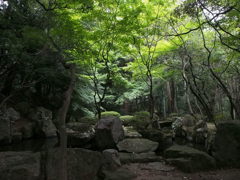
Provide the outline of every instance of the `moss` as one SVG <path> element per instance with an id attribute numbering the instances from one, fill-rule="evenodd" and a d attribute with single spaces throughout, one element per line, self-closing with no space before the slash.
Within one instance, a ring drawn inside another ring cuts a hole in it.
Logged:
<path id="1" fill-rule="evenodd" d="M 139 111 L 141 112 L 136 112 L 132 120 L 130 125 L 131 125 L 137 130 L 141 130 L 146 128 L 150 123 L 150 113 L 146 111 Z"/>
<path id="2" fill-rule="evenodd" d="M 130 125 L 133 120 L 134 116 L 128 115 L 124 115 L 126 116 L 120 116 L 121 121 L 122 119 L 123 125 L 128 126 Z"/>
<path id="3" fill-rule="evenodd" d="M 106 117 L 113 116 L 120 117 L 121 116 L 120 113 L 119 113 L 115 111 L 106 111 L 101 113 L 101 117 Z"/>

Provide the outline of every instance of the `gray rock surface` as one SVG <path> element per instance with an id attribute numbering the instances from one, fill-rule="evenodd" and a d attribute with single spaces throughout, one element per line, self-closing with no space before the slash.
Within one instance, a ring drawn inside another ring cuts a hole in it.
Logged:
<path id="1" fill-rule="evenodd" d="M 132 152 L 136 153 L 151 152 L 155 151 L 158 147 L 158 142 L 155 142 L 147 139 L 141 138 L 128 138 L 121 141 L 117 144 L 117 146 L 120 152 L 121 151 Z"/>
<path id="2" fill-rule="evenodd" d="M 0 165 L 0 179 L 3 180 L 39 180 L 41 174 L 40 171 L 40 153 L 35 153 L 24 151 L 26 152 L 0 152 L 0 160 L 1 158 Z"/>
<path id="3" fill-rule="evenodd" d="M 217 125 L 217 130 L 214 141 L 213 142 L 213 155 L 217 161 L 218 165 L 221 166 L 240 167 L 240 122 L 236 120 L 234 121 L 230 121 L 222 122 Z"/>
<path id="4" fill-rule="evenodd" d="M 157 156 L 155 152 L 141 153 L 126 153 L 120 152 L 119 154 L 121 163 L 125 164 L 128 163 L 140 163 L 157 162 L 162 162 L 163 160 L 163 158 L 161 156 Z"/>
<path id="5" fill-rule="evenodd" d="M 200 151 L 196 149 L 185 146 L 173 145 L 175 146 L 173 146 L 169 148 L 164 152 L 164 156 L 170 164 L 172 164 L 176 166 L 180 169 L 186 172 L 192 172 L 202 170 L 208 170 L 212 169 L 216 167 L 216 164 L 214 158 L 207 154 L 207 153 Z"/>
<path id="6" fill-rule="evenodd" d="M 30 118 L 36 122 L 37 123 L 36 132 L 35 132 L 38 136 L 49 137 L 53 137 L 57 136 L 56 132 L 57 130 L 54 124 L 53 125 L 52 117 L 52 113 L 51 111 L 46 109 L 42 107 L 38 107 L 35 111 L 31 113 Z"/>
<path id="7" fill-rule="evenodd" d="M 100 119 L 95 128 L 96 132 L 96 144 L 98 148 L 102 150 L 107 149 L 115 148 L 117 143 L 124 138 L 124 131 L 123 129 L 121 120 L 117 117 L 111 116 L 109 117 L 105 117 L 101 119 Z"/>

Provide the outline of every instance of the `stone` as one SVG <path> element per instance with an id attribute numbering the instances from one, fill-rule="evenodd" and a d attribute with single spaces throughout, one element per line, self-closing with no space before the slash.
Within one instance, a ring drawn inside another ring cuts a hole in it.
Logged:
<path id="1" fill-rule="evenodd" d="M 214 141 L 213 142 L 213 148 L 212 153 L 217 162 L 218 166 L 224 167 L 225 166 L 236 167 L 240 167 L 240 122 L 236 120 L 234 121 L 230 121 L 220 122 L 217 126 L 217 130 Z"/>
<path id="2" fill-rule="evenodd" d="M 56 132 L 57 132 L 56 126 L 53 124 L 52 117 L 52 113 L 51 111 L 46 109 L 42 107 L 37 107 L 35 111 L 31 113 L 30 118 L 31 119 L 35 121 L 37 123 L 36 132 L 35 132 L 37 136 L 44 137 L 55 137 L 57 136 Z"/>
<path id="3" fill-rule="evenodd" d="M 164 152 L 164 156 L 170 164 L 172 164 L 176 166 L 180 169 L 185 172 L 193 172 L 201 170 L 208 170 L 212 169 L 216 167 L 216 163 L 213 157 L 212 157 L 206 153 L 190 147 L 185 146 L 173 145 Z"/>
<path id="4" fill-rule="evenodd" d="M 157 142 L 152 141 L 147 139 L 141 138 L 128 138 L 121 141 L 117 144 L 117 146 L 120 152 L 121 151 L 132 152 L 136 153 L 151 152 L 155 151 L 158 147 L 159 143 Z"/>
<path id="5" fill-rule="evenodd" d="M 120 152 L 119 154 L 121 163 L 125 164 L 128 163 L 140 163 L 157 162 L 162 162 L 163 160 L 164 159 L 160 156 L 157 156 L 155 152 L 141 153 L 128 153 Z"/>
<path id="6" fill-rule="evenodd" d="M 22 124 L 22 126 L 20 130 L 22 134 L 22 138 L 25 139 L 29 139 L 33 137 L 34 135 L 34 130 L 35 124 L 33 122 L 27 121 L 23 121 Z"/>
<path id="7" fill-rule="evenodd" d="M 92 142 L 90 142 L 94 139 L 95 135 L 95 131 L 94 126 L 90 125 L 86 123 L 79 123 L 75 122 L 77 123 L 67 123 L 66 128 L 68 142 L 68 146 L 71 147 L 90 147 L 92 146 Z"/>
<path id="8" fill-rule="evenodd" d="M 124 131 L 123 129 L 121 119 L 120 121 L 119 117 L 109 116 L 111 117 L 105 117 L 101 119 L 100 119 L 95 128 L 96 132 L 96 139 L 95 137 L 97 147 L 102 150 L 106 149 L 110 149 L 115 148 L 117 143 L 124 138 Z"/>
<path id="9" fill-rule="evenodd" d="M 97 177 L 103 162 L 103 158 L 101 153 L 99 152 L 84 149 L 80 148 L 68 148 L 67 151 L 67 179 L 70 180 L 95 180 Z M 59 161 L 62 156 L 60 152 L 59 148 L 55 149 L 52 149 L 48 151 L 46 156 L 47 160 L 45 168 L 46 172 L 46 179 L 51 180 L 58 180 L 59 168 L 60 168 Z"/>
<path id="10" fill-rule="evenodd" d="M 107 149 L 102 152 L 103 156 L 103 165 L 104 167 L 102 168 L 109 170 L 115 170 L 121 166 L 121 163 L 119 158 L 119 154 L 117 150 L 113 149 Z"/>
<path id="11" fill-rule="evenodd" d="M 151 162 L 146 164 L 144 165 L 146 166 L 141 167 L 141 169 L 153 171 L 157 171 L 168 172 L 174 171 L 175 169 L 174 167 L 167 165 L 163 162 Z"/>
<path id="12" fill-rule="evenodd" d="M 0 160 L 1 158 L 0 167 L 0 179 L 7 180 L 39 180 L 40 178 L 41 173 L 40 158 L 40 153 L 34 153 L 26 151 L 24 152 L 0 152 Z"/>
<path id="13" fill-rule="evenodd" d="M 142 136 L 142 135 L 131 127 L 124 127 L 124 137 L 127 138 L 141 138 Z"/>
<path id="14" fill-rule="evenodd" d="M 142 131 L 141 132 L 141 133 L 143 136 L 145 138 L 159 143 L 159 146 L 157 150 L 158 152 L 162 152 L 163 151 L 169 147 L 173 144 L 172 139 L 172 131 L 168 130 L 165 131 L 161 129 L 162 130 L 154 129 L 146 129 Z"/>

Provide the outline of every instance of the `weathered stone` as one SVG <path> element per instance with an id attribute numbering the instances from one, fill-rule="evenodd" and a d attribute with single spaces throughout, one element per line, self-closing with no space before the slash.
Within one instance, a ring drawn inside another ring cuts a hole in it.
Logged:
<path id="1" fill-rule="evenodd" d="M 108 149 L 115 148 L 117 143 L 124 138 L 124 131 L 123 129 L 121 120 L 117 117 L 111 116 L 109 117 L 105 117 L 99 120 L 99 121 L 96 126 L 95 131 L 96 129 L 96 144 L 99 149 Z"/>
<path id="2" fill-rule="evenodd" d="M 167 161 L 172 164 L 177 166 L 180 169 L 186 172 L 192 172 L 200 170 L 208 170 L 214 168 L 216 166 L 214 158 L 207 154 L 207 153 L 200 151 L 196 149 L 185 146 L 181 146 L 175 145 L 166 150 L 164 153 L 165 158 L 167 158 Z"/>
<path id="3" fill-rule="evenodd" d="M 119 158 L 119 154 L 117 150 L 113 149 L 107 149 L 102 152 L 104 160 L 103 161 L 103 167 L 104 165 L 103 169 L 111 170 L 115 170 L 121 166 L 121 163 Z"/>
<path id="4" fill-rule="evenodd" d="M 36 130 L 36 135 L 46 137 L 53 137 L 57 136 L 56 132 L 58 131 L 53 123 L 52 118 L 52 112 L 42 107 L 38 107 L 35 112 L 34 112 L 30 115 L 30 119 L 31 119 L 37 122 L 37 126 L 35 130 Z"/>
<path id="5" fill-rule="evenodd" d="M 141 138 L 142 136 L 142 135 L 131 127 L 124 127 L 124 134 L 125 138 Z"/>
<path id="6" fill-rule="evenodd" d="M 94 126 L 90 125 L 86 123 L 69 123 L 65 126 L 67 127 L 66 130 L 68 138 L 68 146 L 73 147 L 91 147 L 91 140 L 93 140 L 95 136 L 95 131 Z"/>
<path id="7" fill-rule="evenodd" d="M 213 151 L 212 153 L 216 160 L 219 166 L 223 166 L 240 167 L 240 122 L 235 120 L 236 121 L 230 121 L 222 122 L 217 125 L 217 130 L 214 141 L 213 146 Z"/>
<path id="8" fill-rule="evenodd" d="M 41 175 L 40 170 L 40 153 L 35 153 L 24 151 L 26 152 L 0 152 L 0 160 L 1 158 L 0 167 L 0 179 L 5 180 L 39 180 Z"/>
<path id="9" fill-rule="evenodd" d="M 78 148 L 68 148 L 67 151 L 67 179 L 70 180 L 95 180 L 97 176 L 103 161 L 102 154 L 99 152 Z M 60 153 L 59 149 L 53 149 L 48 151 L 47 157 L 46 167 L 45 165 L 46 171 L 46 175 L 47 175 L 46 179 L 51 180 L 57 180 L 59 179 L 58 175 L 60 166 L 59 165 L 59 161 L 61 161 L 62 156 Z"/>
<path id="10" fill-rule="evenodd" d="M 121 151 L 131 152 L 138 153 L 147 152 L 151 152 L 155 151 L 158 147 L 158 142 L 155 142 L 147 139 L 141 138 L 130 138 L 120 141 L 117 145 L 118 149 Z"/>
<path id="11" fill-rule="evenodd" d="M 161 152 L 163 151 L 172 145 L 173 141 L 172 143 L 172 131 L 166 131 L 155 129 L 145 129 L 147 130 L 142 130 L 141 133 L 143 136 L 145 138 L 159 143 L 159 145 L 157 151 Z"/>
<path id="12" fill-rule="evenodd" d="M 19 130 L 22 134 L 23 139 L 29 139 L 33 137 L 34 136 L 34 132 L 35 124 L 32 122 L 26 120 L 26 121 L 19 122 L 21 125 L 20 130 Z"/>
<path id="13" fill-rule="evenodd" d="M 128 163 L 139 163 L 156 162 L 162 162 L 163 160 L 164 159 L 160 156 L 157 156 L 155 152 L 141 153 L 126 153 L 120 152 L 119 155 L 120 155 L 120 159 L 121 163 L 125 164 Z"/>

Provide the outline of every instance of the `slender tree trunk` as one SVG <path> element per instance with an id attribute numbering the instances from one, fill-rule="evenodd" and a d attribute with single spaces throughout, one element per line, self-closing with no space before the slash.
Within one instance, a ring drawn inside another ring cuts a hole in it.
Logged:
<path id="1" fill-rule="evenodd" d="M 67 180 L 67 137 L 65 125 L 66 123 L 66 117 L 69 107 L 73 90 L 75 83 L 75 66 L 73 65 L 70 66 L 71 76 L 71 81 L 68 88 L 64 93 L 63 97 L 64 97 L 62 105 L 58 112 L 59 127 L 60 139 L 60 155 L 63 157 L 59 157 L 59 165 L 60 167 L 59 172 L 58 176 L 59 175 L 58 179 L 61 180 Z"/>

